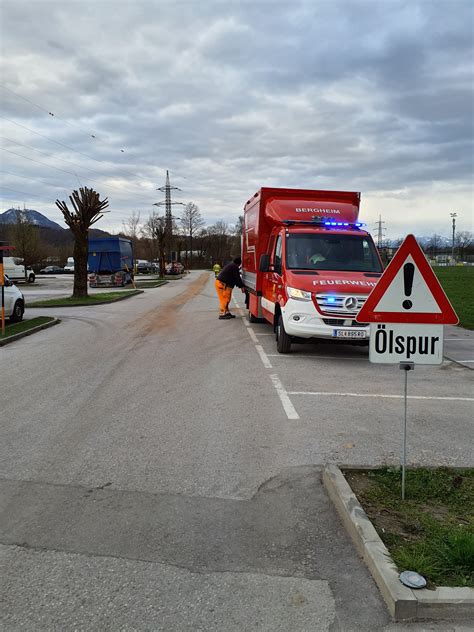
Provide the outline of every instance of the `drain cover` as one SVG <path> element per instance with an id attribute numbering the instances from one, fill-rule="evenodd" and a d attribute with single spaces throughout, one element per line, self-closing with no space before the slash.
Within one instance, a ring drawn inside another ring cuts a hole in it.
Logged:
<path id="1" fill-rule="evenodd" d="M 405 571 L 400 574 L 399 578 L 402 583 L 407 586 L 411 588 L 422 588 L 426 587 L 427 582 L 423 576 L 416 572 L 412 571 Z"/>

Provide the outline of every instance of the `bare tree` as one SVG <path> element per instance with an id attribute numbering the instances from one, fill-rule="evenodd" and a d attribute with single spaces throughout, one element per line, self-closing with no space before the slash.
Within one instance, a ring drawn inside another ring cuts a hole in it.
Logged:
<path id="1" fill-rule="evenodd" d="M 33 223 L 27 216 L 26 212 L 19 209 L 16 212 L 16 222 L 12 224 L 9 230 L 9 234 L 10 240 L 15 249 L 14 252 L 15 257 L 21 258 L 25 271 L 25 280 L 27 280 L 27 268 L 39 262 L 44 255 L 44 249 L 41 244 L 38 232 L 38 226 Z"/>
<path id="2" fill-rule="evenodd" d="M 190 261 L 190 265 L 192 265 L 193 242 L 193 238 L 199 230 L 204 225 L 204 221 L 201 216 L 198 206 L 193 202 L 189 202 L 185 207 L 184 211 L 181 218 L 181 225 L 185 234 L 189 239 Z"/>
<path id="3" fill-rule="evenodd" d="M 434 233 L 430 239 L 427 245 L 427 251 L 430 252 L 435 255 L 437 254 L 440 248 L 442 243 L 442 239 L 440 235 Z"/>
<path id="4" fill-rule="evenodd" d="M 144 237 L 150 241 L 152 252 L 152 259 L 158 255 L 160 272 L 160 278 L 163 278 L 165 274 L 165 249 L 167 233 L 166 228 L 166 218 L 158 215 L 153 211 L 145 223 L 141 231 Z"/>
<path id="5" fill-rule="evenodd" d="M 68 197 L 74 210 L 70 211 L 65 201 L 56 200 L 56 205 L 61 211 L 64 217 L 64 221 L 70 229 L 74 236 L 74 282 L 73 297 L 87 297 L 88 293 L 87 288 L 88 233 L 90 227 L 102 218 L 104 210 L 108 207 L 108 199 L 100 200 L 100 195 L 95 190 L 85 187 L 75 191 Z"/>
<path id="6" fill-rule="evenodd" d="M 473 234 L 469 231 L 461 231 L 456 233 L 455 240 L 455 246 L 458 251 L 461 260 L 464 259 L 465 252 L 472 248 L 473 244 Z"/>

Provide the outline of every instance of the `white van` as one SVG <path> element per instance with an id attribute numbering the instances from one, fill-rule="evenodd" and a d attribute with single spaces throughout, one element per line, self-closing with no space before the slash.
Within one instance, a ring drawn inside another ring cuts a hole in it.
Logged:
<path id="1" fill-rule="evenodd" d="M 6 317 L 10 319 L 10 322 L 18 322 L 22 320 L 25 308 L 25 302 L 23 294 L 15 284 L 9 279 L 7 275 L 4 275 L 4 290 L 5 312 Z"/>
<path id="2" fill-rule="evenodd" d="M 64 272 L 74 273 L 74 258 L 72 257 L 68 257 L 66 264 L 64 267 Z"/>
<path id="3" fill-rule="evenodd" d="M 14 257 L 3 257 L 4 267 L 4 273 L 8 276 L 10 280 L 19 281 L 25 281 L 25 267 L 22 263 L 22 260 Z M 30 283 L 34 283 L 35 279 L 35 273 L 31 268 L 27 268 L 26 273 L 26 280 Z"/>

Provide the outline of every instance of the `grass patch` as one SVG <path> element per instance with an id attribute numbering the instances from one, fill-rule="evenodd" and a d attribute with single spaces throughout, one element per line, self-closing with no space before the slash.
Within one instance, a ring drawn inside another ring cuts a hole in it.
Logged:
<path id="1" fill-rule="evenodd" d="M 81 306 L 98 304 L 112 302 L 125 299 L 140 293 L 140 290 L 126 290 L 124 291 L 120 291 L 99 293 L 80 298 L 69 297 L 48 299 L 32 302 L 28 304 L 28 307 L 53 307 L 76 306 Z"/>
<path id="2" fill-rule="evenodd" d="M 44 316 L 21 321 L 22 322 L 17 323 L 12 323 L 6 322 L 5 332 L 5 336 L 2 336 L 0 327 L 0 340 L 3 340 L 9 337 L 17 334 L 22 333 L 31 329 L 38 326 L 43 325 L 54 320 L 54 318 L 50 317 L 42 317 Z"/>
<path id="3" fill-rule="evenodd" d="M 136 282 L 136 284 L 137 288 L 142 289 L 154 288 L 159 287 L 162 285 L 166 284 L 168 282 L 165 280 L 158 280 L 154 281 L 140 281 Z"/>
<path id="4" fill-rule="evenodd" d="M 474 587 L 474 469 L 452 470 L 447 468 L 406 470 L 406 501 L 401 501 L 401 474 L 398 469 L 389 468 L 384 470 L 362 471 L 346 471 L 345 476 L 387 548 L 399 570 L 413 570 L 427 578 L 428 586 L 465 586 Z"/>
<path id="5" fill-rule="evenodd" d="M 470 329 L 474 329 L 474 266 L 456 266 L 442 267 L 438 266 L 433 269 L 455 310 L 459 318 L 461 326 Z"/>

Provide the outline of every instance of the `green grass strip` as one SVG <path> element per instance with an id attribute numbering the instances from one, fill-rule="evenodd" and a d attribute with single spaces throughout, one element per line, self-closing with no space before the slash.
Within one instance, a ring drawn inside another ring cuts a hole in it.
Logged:
<path id="1" fill-rule="evenodd" d="M 456 266 L 442 267 L 438 266 L 433 269 L 459 318 L 461 326 L 470 329 L 474 329 L 474 266 Z"/>
<path id="2" fill-rule="evenodd" d="M 161 280 L 159 281 L 145 281 L 137 282 L 136 285 L 138 289 L 144 289 L 160 287 L 168 282 L 167 280 Z"/>
<path id="3" fill-rule="evenodd" d="M 141 290 L 131 290 L 127 291 L 120 291 L 99 293 L 80 298 L 68 297 L 43 300 L 28 303 L 28 308 L 39 307 L 53 307 L 82 306 L 93 305 L 112 302 L 125 299 L 141 293 Z"/>
<path id="4" fill-rule="evenodd" d="M 24 320 L 18 323 L 14 323 L 10 324 L 7 320 L 5 331 L 5 335 L 3 337 L 0 330 L 0 340 L 3 340 L 14 335 L 27 331 L 41 325 L 54 321 L 55 319 L 51 317 L 46 317 L 42 316 L 26 320 Z"/>
<path id="5" fill-rule="evenodd" d="M 449 586 L 474 587 L 474 469 L 457 470 L 448 468 L 430 469 L 422 468 L 407 471 L 406 486 L 406 501 L 401 501 L 401 473 L 396 467 L 382 470 L 349 473 L 348 481 L 356 487 L 359 500 L 388 549 L 399 570 L 413 570 L 423 575 L 431 586 Z"/>

